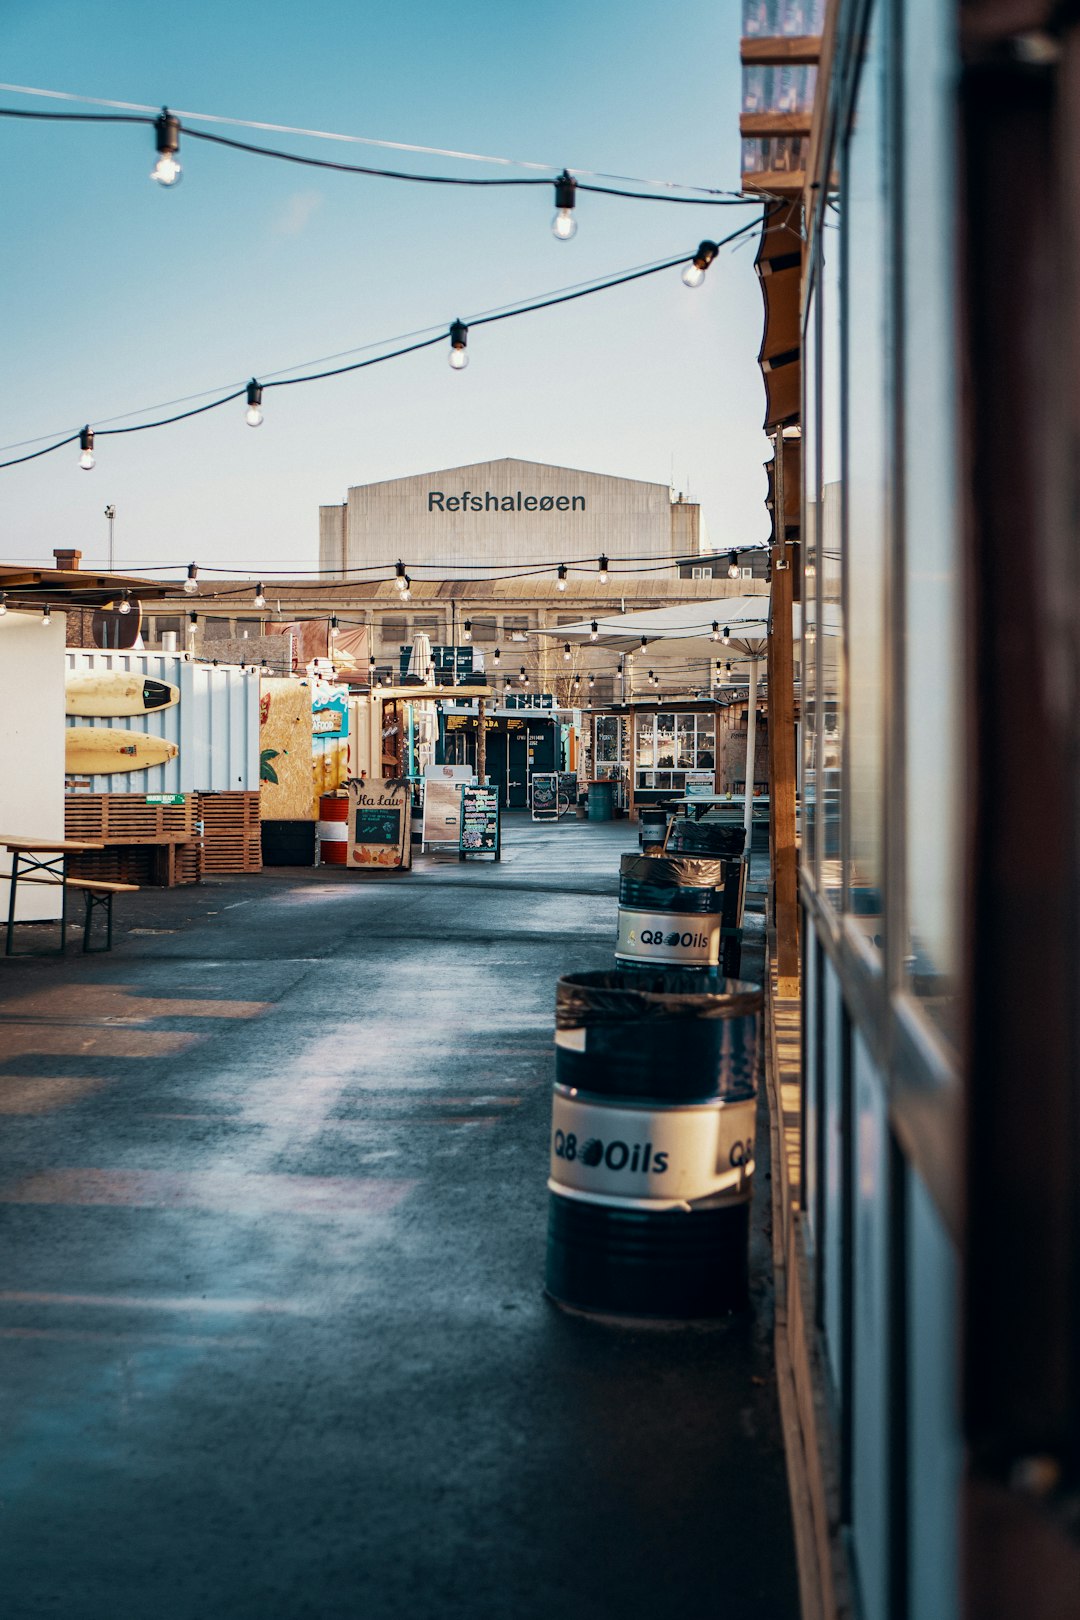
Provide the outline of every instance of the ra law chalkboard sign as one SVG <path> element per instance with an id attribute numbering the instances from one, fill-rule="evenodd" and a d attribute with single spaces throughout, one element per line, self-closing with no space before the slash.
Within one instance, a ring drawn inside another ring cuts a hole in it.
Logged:
<path id="1" fill-rule="evenodd" d="M 411 865 L 410 831 L 411 827 L 411 806 L 408 785 L 391 779 L 374 779 L 350 788 L 348 866 L 359 869 L 399 869 Z"/>
<path id="2" fill-rule="evenodd" d="M 461 792 L 459 859 L 463 860 L 470 855 L 492 855 L 496 861 L 501 859 L 500 817 L 498 792 L 496 788 L 462 785 Z"/>

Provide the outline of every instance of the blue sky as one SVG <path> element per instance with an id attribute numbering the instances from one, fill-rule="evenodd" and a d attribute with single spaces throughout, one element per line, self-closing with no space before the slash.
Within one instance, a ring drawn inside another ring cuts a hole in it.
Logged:
<path id="1" fill-rule="evenodd" d="M 561 244 L 551 235 L 552 194 L 544 188 L 474 190 L 416 186 L 310 170 L 185 141 L 183 183 L 169 191 L 151 183 L 153 133 L 144 127 L 3 121 L 6 228 L 0 275 L 4 309 L 0 446 L 55 433 L 297 364 L 682 252 L 741 223 L 744 212 L 580 196 L 576 238 Z M 442 346 L 344 379 L 266 394 L 264 426 L 246 428 L 242 401 L 169 429 L 100 440 L 94 472 L 79 471 L 77 445 L 0 474 L 0 560 L 48 559 L 54 546 L 79 545 L 90 562 L 106 555 L 105 504 L 115 504 L 117 560 L 126 564 L 198 561 L 257 569 L 316 566 L 318 505 L 344 499 L 348 485 L 510 455 L 666 482 L 701 500 L 714 545 L 759 542 L 766 535 L 762 382 L 755 363 L 763 318 L 750 247 L 722 255 L 697 291 L 684 289 L 677 271 L 472 334 L 468 371 L 451 373 Z M 0 23 L 0 77 L 10 83 L 708 186 L 738 186 L 739 0 L 685 0 L 677 7 L 624 0 L 580 4 L 383 6 L 365 0 L 155 7 L 119 0 L 91 11 L 68 0 L 9 0 Z M 504 172 L 458 162 L 272 135 L 266 143 L 347 161 L 475 176 Z M 44 109 L 54 104 L 0 91 L 0 105 Z"/>

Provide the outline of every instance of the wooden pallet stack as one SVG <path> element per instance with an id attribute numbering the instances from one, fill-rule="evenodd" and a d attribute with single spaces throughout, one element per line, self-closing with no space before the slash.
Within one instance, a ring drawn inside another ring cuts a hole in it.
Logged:
<path id="1" fill-rule="evenodd" d="M 132 794 L 78 794 L 65 797 L 65 835 L 71 839 L 105 844 L 106 848 L 71 856 L 71 875 L 85 878 L 163 886 L 197 882 L 201 874 L 201 857 L 196 828 L 195 795 L 184 795 L 179 802 L 155 803 L 152 796 Z"/>
<path id="2" fill-rule="evenodd" d="M 202 824 L 202 870 L 208 874 L 241 873 L 261 871 L 262 865 L 260 810 L 260 796 L 258 791 L 224 791 L 198 794 L 198 817 Z"/>

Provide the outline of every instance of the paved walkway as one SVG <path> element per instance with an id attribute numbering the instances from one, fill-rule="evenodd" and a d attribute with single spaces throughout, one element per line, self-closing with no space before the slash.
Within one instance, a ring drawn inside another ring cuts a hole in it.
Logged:
<path id="1" fill-rule="evenodd" d="M 797 1612 L 791 1531 L 772 1366 L 766 1179 L 759 1177 L 752 1312 L 713 1327 L 623 1328 L 562 1313 L 542 1296 L 553 991 L 559 971 L 611 965 L 618 855 L 634 838 L 626 823 L 534 826 L 510 818 L 503 864 L 442 862 L 375 879 L 296 869 L 119 899 L 119 942 L 111 956 L 0 960 L 0 1390 L 0 1607 L 7 1620 L 332 1620 L 414 1616 L 444 1620 L 792 1618 Z"/>

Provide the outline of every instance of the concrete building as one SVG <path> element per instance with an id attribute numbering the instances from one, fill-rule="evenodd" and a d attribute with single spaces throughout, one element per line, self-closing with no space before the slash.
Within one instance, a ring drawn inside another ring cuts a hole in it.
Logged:
<path id="1" fill-rule="evenodd" d="M 594 571 L 600 555 L 652 563 L 668 561 L 672 578 L 679 574 L 676 559 L 693 560 L 705 549 L 700 506 L 673 495 L 669 485 L 576 470 L 511 457 L 351 487 L 344 503 L 320 507 L 319 565 L 329 576 L 405 560 L 414 577 L 482 578 L 513 564 L 584 564 Z"/>

